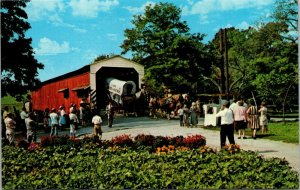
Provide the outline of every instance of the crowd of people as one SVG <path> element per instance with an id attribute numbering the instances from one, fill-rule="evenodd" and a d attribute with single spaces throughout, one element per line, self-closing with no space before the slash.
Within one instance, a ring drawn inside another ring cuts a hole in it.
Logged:
<path id="1" fill-rule="evenodd" d="M 65 130 L 69 128 L 69 132 L 70 138 L 76 138 L 76 132 L 80 126 L 85 127 L 92 124 L 94 127 L 94 134 L 100 138 L 102 137 L 102 128 L 101 130 L 102 119 L 100 115 L 96 109 L 91 111 L 86 103 L 82 101 L 79 108 L 77 108 L 76 104 L 72 103 L 68 111 L 67 112 L 65 106 L 61 105 L 58 109 L 54 108 L 50 109 L 46 108 L 43 113 L 43 126 L 46 133 L 50 131 L 49 136 L 54 136 L 58 135 L 58 130 Z M 28 110 L 24 107 L 19 115 L 20 120 L 16 122 L 18 116 L 13 114 L 9 111 L 8 106 L 5 106 L 2 116 L 3 116 L 2 131 L 2 140 L 8 142 L 8 144 L 13 145 L 15 140 L 16 129 L 17 125 L 20 129 L 23 136 L 25 136 L 29 143 L 37 141 L 38 117 L 36 113 Z M 106 108 L 106 113 L 108 120 L 108 126 L 112 128 L 115 108 L 110 100 Z"/>
<path id="2" fill-rule="evenodd" d="M 252 129 L 252 138 L 256 140 L 256 134 L 259 129 L 262 134 L 268 132 L 268 125 L 267 108 L 265 102 L 261 103 L 260 108 L 257 107 L 252 99 L 248 102 L 248 106 L 241 97 L 240 99 L 234 100 L 230 106 L 228 101 L 223 102 L 220 110 L 215 116 L 221 118 L 221 126 L 220 135 L 221 147 L 225 146 L 226 138 L 228 138 L 230 144 L 235 144 L 234 135 L 234 130 L 238 131 L 238 139 L 246 139 L 245 133 L 245 129 L 249 128 Z M 94 134 L 100 138 L 102 137 L 102 128 L 101 130 L 102 118 L 98 112 L 89 108 L 89 105 L 82 101 L 81 101 L 78 109 L 76 104 L 72 103 L 67 112 L 65 106 L 61 105 L 58 109 L 54 108 L 50 109 L 46 108 L 43 113 L 43 125 L 46 133 L 50 131 L 49 135 L 52 136 L 58 135 L 58 130 L 64 130 L 69 127 L 70 137 L 75 138 L 79 126 L 84 127 L 92 124 L 94 127 Z M 179 117 L 179 125 L 182 127 L 193 127 L 197 126 L 201 111 L 201 105 L 199 100 L 192 102 L 187 95 L 178 98 L 178 101 L 175 112 Z M 36 142 L 37 136 L 36 137 L 38 123 L 36 113 L 28 111 L 24 106 L 20 114 L 20 122 L 18 123 L 24 135 L 27 138 L 28 142 Z M 13 144 L 15 137 L 16 122 L 14 119 L 13 114 L 8 111 L 7 105 L 4 109 L 3 116 L 5 128 L 2 128 L 2 137 L 8 140 L 9 144 Z M 115 110 L 112 101 L 109 101 L 106 107 L 106 113 L 108 121 L 108 127 L 112 127 L 114 118 Z M 156 108 L 152 105 L 154 99 L 151 97 L 149 102 L 150 114 L 156 115 L 153 110 L 156 112 Z"/>
<path id="3" fill-rule="evenodd" d="M 245 129 L 250 128 L 252 131 L 252 138 L 256 140 L 256 134 L 258 130 L 261 130 L 261 133 L 264 134 L 268 131 L 268 120 L 266 103 L 263 101 L 260 106 L 260 108 L 257 107 L 253 99 L 250 99 L 249 104 L 244 103 L 243 99 L 239 98 L 241 99 L 235 100 L 230 106 L 228 101 L 223 102 L 220 110 L 215 117 L 221 117 L 221 124 L 220 137 L 221 147 L 224 147 L 226 142 L 226 136 L 228 139 L 230 144 L 235 144 L 234 135 L 234 130 L 238 131 L 238 139 L 246 139 L 245 134 Z"/>
<path id="4" fill-rule="evenodd" d="M 200 117 L 201 109 L 200 102 L 198 99 L 196 102 L 192 102 L 190 108 L 189 108 L 187 104 L 180 105 L 180 106 L 177 112 L 178 116 L 179 116 L 180 124 L 181 127 L 196 127 L 198 123 L 198 117 Z"/>

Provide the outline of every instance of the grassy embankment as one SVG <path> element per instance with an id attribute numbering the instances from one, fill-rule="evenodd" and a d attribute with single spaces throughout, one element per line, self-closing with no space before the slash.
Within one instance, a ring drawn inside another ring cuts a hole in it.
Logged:
<path id="1" fill-rule="evenodd" d="M 9 111 L 12 112 L 14 112 L 14 107 L 13 109 L 14 105 L 16 109 L 17 110 L 21 111 L 23 106 L 23 102 L 17 102 L 16 99 L 10 96 L 5 96 L 1 98 L 1 109 L 2 109 L 6 106 L 10 107 L 9 108 Z"/>

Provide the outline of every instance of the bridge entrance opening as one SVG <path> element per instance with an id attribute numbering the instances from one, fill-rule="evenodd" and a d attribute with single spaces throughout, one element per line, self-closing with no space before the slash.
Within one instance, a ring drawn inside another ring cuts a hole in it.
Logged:
<path id="1" fill-rule="evenodd" d="M 134 68 L 129 68 L 109 67 L 103 67 L 97 71 L 96 76 L 96 95 L 97 107 L 101 109 L 105 108 L 106 105 L 108 100 L 107 89 L 106 79 L 110 78 L 114 78 L 119 80 L 128 81 L 132 81 L 136 84 L 137 90 L 138 92 L 139 90 L 139 76 L 137 72 Z"/>

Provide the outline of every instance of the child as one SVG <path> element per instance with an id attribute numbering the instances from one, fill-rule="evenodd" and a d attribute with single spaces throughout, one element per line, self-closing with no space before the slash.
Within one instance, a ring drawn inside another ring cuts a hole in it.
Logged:
<path id="1" fill-rule="evenodd" d="M 76 113 L 76 110 L 73 109 L 71 113 L 69 114 L 70 122 L 70 136 L 71 138 L 75 138 L 76 132 L 76 127 L 79 123 L 78 117 L 77 117 L 75 113 Z"/>
<path id="2" fill-rule="evenodd" d="M 181 106 L 178 111 L 178 113 L 180 120 L 180 126 L 183 127 L 184 126 L 183 123 L 183 110 Z"/>

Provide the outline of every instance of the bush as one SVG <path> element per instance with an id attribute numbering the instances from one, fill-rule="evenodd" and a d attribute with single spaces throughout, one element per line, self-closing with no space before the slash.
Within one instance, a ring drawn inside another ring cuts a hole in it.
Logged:
<path id="1" fill-rule="evenodd" d="M 24 140 L 18 140 L 16 144 L 16 147 L 25 149 L 26 150 L 27 150 L 30 144 L 30 143 Z"/>
<path id="2" fill-rule="evenodd" d="M 138 134 L 134 139 L 136 147 L 137 146 L 152 146 L 155 139 L 156 138 L 152 135 Z"/>
<path id="3" fill-rule="evenodd" d="M 40 139 L 40 143 L 41 147 L 43 147 L 52 146 L 53 144 L 53 143 L 55 136 L 42 136 Z"/>
<path id="4" fill-rule="evenodd" d="M 113 138 L 112 139 L 111 141 L 113 145 L 123 147 L 129 147 L 133 145 L 133 141 L 131 137 L 129 136 L 131 135 L 124 134 L 123 135 L 117 136 Z"/>
<path id="5" fill-rule="evenodd" d="M 192 150 L 180 151 L 173 151 L 175 147 L 171 145 L 169 146 L 164 146 L 164 150 L 173 153 L 157 154 L 153 154 L 143 151 L 135 151 L 126 148 L 106 150 L 98 148 L 84 149 L 64 151 L 59 147 L 48 148 L 43 151 L 36 151 L 30 152 L 10 146 L 3 147 L 2 162 L 2 183 L 3 189 L 299 189 L 299 184 L 298 173 L 290 168 L 285 160 L 276 158 L 264 159 L 256 153 L 248 151 L 242 151 L 231 154 L 226 151 L 222 151 L 217 154 L 205 147 L 205 154 L 201 151 Z"/>
<path id="6" fill-rule="evenodd" d="M 39 149 L 41 148 L 39 143 L 30 143 L 29 147 L 28 148 L 29 151 L 41 150 Z"/>
<path id="7" fill-rule="evenodd" d="M 67 145 L 74 148 L 79 147 L 83 144 L 82 143 L 86 142 L 86 139 L 84 140 L 77 139 L 71 138 L 67 135 L 64 135 L 60 136 L 42 136 L 40 142 L 40 147 L 57 146 Z"/>
<path id="8" fill-rule="evenodd" d="M 193 136 L 188 136 L 183 139 L 183 142 L 185 146 L 189 148 L 193 148 L 195 149 L 206 145 L 206 138 L 204 136 L 200 135 L 191 135 Z"/>
<path id="9" fill-rule="evenodd" d="M 183 141 L 184 137 L 182 136 L 178 136 L 174 137 L 171 137 L 169 140 L 170 143 L 168 143 L 177 147 L 184 146 L 185 146 L 184 142 Z"/>
<path id="10" fill-rule="evenodd" d="M 54 136 L 53 141 L 53 145 L 55 146 L 64 145 L 68 144 L 70 137 L 67 135 L 63 135 L 61 136 Z"/>
<path id="11" fill-rule="evenodd" d="M 165 145 L 166 146 L 170 144 L 170 140 L 169 142 L 170 137 L 158 136 L 157 135 L 153 143 L 153 147 L 154 149 L 158 147 L 161 147 Z"/>

